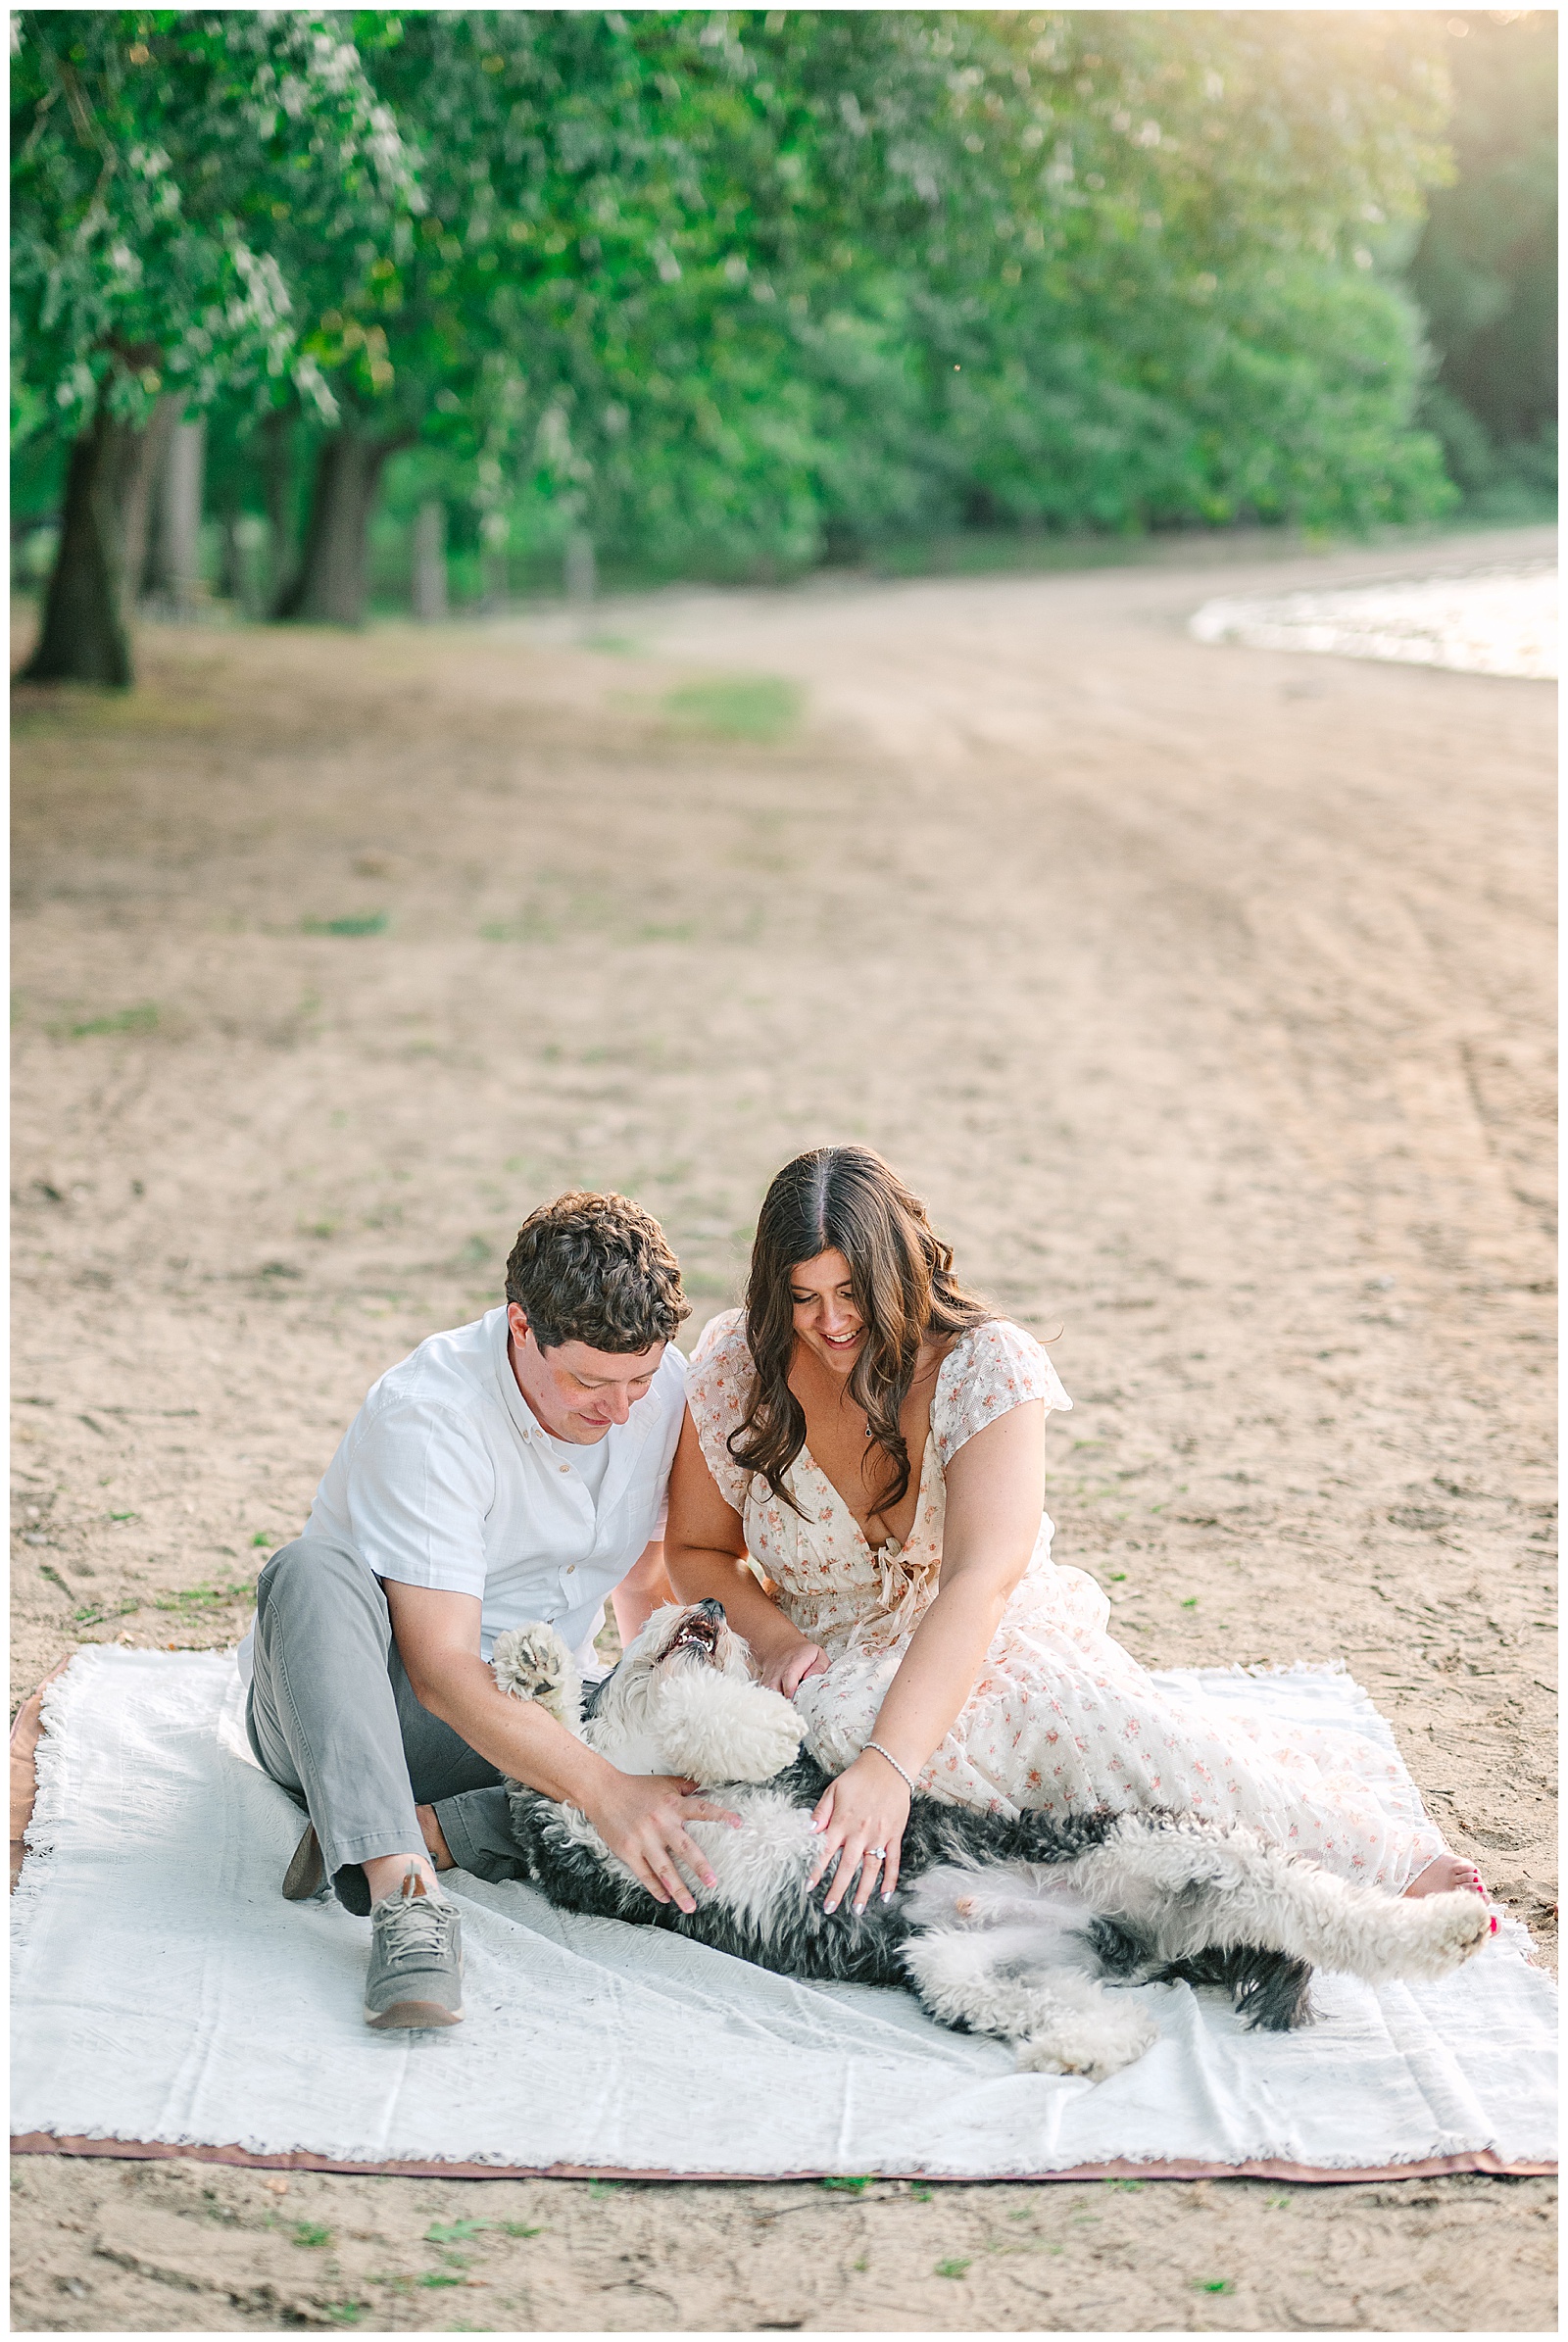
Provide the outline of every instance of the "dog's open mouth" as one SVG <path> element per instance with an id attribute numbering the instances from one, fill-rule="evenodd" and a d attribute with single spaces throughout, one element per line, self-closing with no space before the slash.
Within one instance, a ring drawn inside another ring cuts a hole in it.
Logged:
<path id="1" fill-rule="evenodd" d="M 710 1660 L 716 1654 L 718 1628 L 715 1621 L 697 1613 L 683 1622 L 662 1655 L 666 1661 L 685 1651 L 694 1650 Z"/>

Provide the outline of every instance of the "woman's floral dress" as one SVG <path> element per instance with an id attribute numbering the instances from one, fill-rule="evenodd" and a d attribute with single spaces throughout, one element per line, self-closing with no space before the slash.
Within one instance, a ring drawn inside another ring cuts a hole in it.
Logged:
<path id="1" fill-rule="evenodd" d="M 1288 1739 L 1204 1702 L 1200 1694 L 1162 1687 L 1107 1634 L 1108 1598 L 1086 1573 L 1051 1561 L 1052 1521 L 1044 1515 L 1038 1540 L 966 1705 L 919 1776 L 922 1789 L 939 1799 L 1004 1813 L 1165 1807 L 1218 1820 L 1240 1819 L 1343 1876 L 1399 1892 L 1443 1847 L 1388 1752 L 1357 1736 L 1300 1732 Z M 968 1438 L 1013 1407 L 1043 1398 L 1049 1411 L 1072 1405 L 1050 1361 L 1032 1336 L 1004 1320 L 991 1320 L 956 1341 L 937 1375 L 914 1521 L 906 1541 L 874 1551 L 838 1491 L 803 1448 L 786 1478 L 801 1513 L 768 1496 L 765 1482 L 736 1466 L 724 1443 L 741 1422 L 754 1377 L 741 1312 L 727 1312 L 707 1326 L 694 1356 L 687 1398 L 705 1457 L 721 1495 L 742 1515 L 749 1553 L 776 1586 L 779 1603 L 800 1634 L 822 1646 L 830 1666 L 803 1683 L 796 1697 L 817 1761 L 838 1772 L 861 1751 L 914 1629 L 938 1589 L 948 1467 Z"/>

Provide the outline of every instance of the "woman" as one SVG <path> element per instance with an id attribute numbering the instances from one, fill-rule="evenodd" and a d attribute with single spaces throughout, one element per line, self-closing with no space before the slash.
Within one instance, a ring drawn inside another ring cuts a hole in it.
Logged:
<path id="1" fill-rule="evenodd" d="M 1244 1821 L 1346 1877 L 1411 1894 L 1481 1885 L 1474 1867 L 1447 1852 L 1385 1752 L 1360 1738 L 1302 1733 L 1288 1743 L 1193 1696 L 1162 1689 L 1106 1633 L 1108 1600 L 1089 1576 L 1052 1563 L 1044 1494 L 1045 1416 L 1071 1404 L 1039 1343 L 963 1291 L 919 1200 L 870 1148 L 844 1146 L 802 1154 L 772 1182 L 760 1216 L 745 1308 L 712 1320 L 697 1347 L 671 1487 L 665 1561 L 681 1599 L 719 1598 L 769 1683 L 798 1702 L 817 1760 L 838 1772 L 815 1816 L 823 1841 L 812 1883 L 841 1856 L 824 1904 L 893 1892 L 911 1791 L 1000 1811 L 1162 1807 Z"/>

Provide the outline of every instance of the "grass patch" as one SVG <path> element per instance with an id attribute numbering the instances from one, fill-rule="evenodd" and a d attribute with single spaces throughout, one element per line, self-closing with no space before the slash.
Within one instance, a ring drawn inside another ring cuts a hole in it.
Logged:
<path id="1" fill-rule="evenodd" d="M 153 1607 L 165 1611 L 174 1611 L 187 1614 L 211 1611 L 254 1596 L 254 1581 L 246 1580 L 229 1583 L 225 1586 L 200 1586 L 154 1597 Z"/>
<path id="2" fill-rule="evenodd" d="M 1194 2280 L 1196 2289 L 1214 2295 L 1228 2295 L 1235 2291 L 1234 2281 L 1227 2279 L 1216 2280 Z"/>
<path id="3" fill-rule="evenodd" d="M 425 2230 L 425 2241 L 439 2245 L 447 2245 L 467 2240 L 491 2228 L 495 2224 L 489 2221 L 460 2219 L 450 2222 L 433 2221 Z"/>
<path id="4" fill-rule="evenodd" d="M 684 686 L 664 696 L 663 710 L 678 721 L 719 737 L 769 743 L 779 741 L 796 726 L 804 709 L 805 694 L 801 686 L 785 677 L 736 676 Z"/>
<path id="5" fill-rule="evenodd" d="M 161 1014 L 156 1003 L 142 1002 L 118 1011 L 87 1019 L 69 1022 L 55 1029 L 74 1039 L 96 1036 L 150 1034 L 158 1028 Z"/>
<path id="6" fill-rule="evenodd" d="M 420 2275 L 416 2282 L 420 2287 L 429 2289 L 460 2286 L 466 2281 L 462 2276 L 442 2270 L 430 2270 Z"/>
<path id="7" fill-rule="evenodd" d="M 333 2232 L 327 2226 L 308 2221 L 301 2221 L 295 2225 L 292 2240 L 296 2246 L 308 2249 L 320 2249 L 330 2244 Z"/>
<path id="8" fill-rule="evenodd" d="M 971 2266 L 971 2259 L 964 2257 L 946 2259 L 936 2265 L 935 2273 L 940 2276 L 952 2279 L 959 2279 L 964 2277 Z"/>
<path id="9" fill-rule="evenodd" d="M 824 2190 L 860 2194 L 873 2183 L 870 2176 L 830 2176 L 822 2179 L 819 2183 Z"/>
<path id="10" fill-rule="evenodd" d="M 301 922 L 301 929 L 305 934 L 353 938 L 378 935 L 387 931 L 390 922 L 387 912 L 376 911 L 346 915 L 324 920 L 307 916 Z"/>
<path id="11" fill-rule="evenodd" d="M 90 1602 L 76 1608 L 74 1613 L 74 1623 L 84 1627 L 96 1626 L 111 1618 L 121 1618 L 133 1614 L 140 1606 L 138 1600 L 126 1597 L 114 1605 L 107 1602 Z"/>

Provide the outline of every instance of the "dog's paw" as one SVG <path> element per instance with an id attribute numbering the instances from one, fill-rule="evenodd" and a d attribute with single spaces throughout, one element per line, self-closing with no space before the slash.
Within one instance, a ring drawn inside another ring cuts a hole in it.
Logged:
<path id="1" fill-rule="evenodd" d="M 1138 2061 L 1159 2039 L 1158 2025 L 1141 2013 L 1107 2006 L 1103 2011 L 1074 2014 L 1015 2042 L 1015 2058 L 1020 2071 L 1077 2074 L 1099 2082 Z"/>
<path id="2" fill-rule="evenodd" d="M 1494 1930 L 1494 1918 L 1484 1899 L 1469 1890 L 1401 1901 L 1401 1916 L 1407 1915 L 1406 1959 L 1400 1970 L 1402 1976 L 1435 1980 L 1466 1962 L 1488 1942 Z"/>
<path id="3" fill-rule="evenodd" d="M 511 1695 L 538 1703 L 574 1732 L 580 1731 L 580 1692 L 571 1655 L 556 1631 L 547 1624 L 534 1623 L 503 1633 L 496 1640 L 491 1663 L 498 1687 Z"/>

